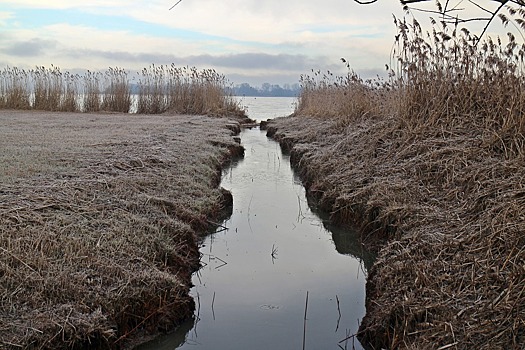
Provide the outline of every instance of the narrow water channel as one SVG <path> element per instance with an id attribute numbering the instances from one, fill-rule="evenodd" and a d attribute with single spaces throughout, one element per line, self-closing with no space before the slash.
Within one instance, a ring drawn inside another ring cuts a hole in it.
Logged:
<path id="1" fill-rule="evenodd" d="M 197 305 L 195 319 L 187 323 L 176 332 L 139 347 L 139 349 L 250 349 L 254 350 L 283 349 L 309 349 L 362 349 L 356 338 L 344 339 L 357 332 L 360 320 L 364 315 L 366 265 L 370 264 L 370 256 L 362 251 L 351 230 L 334 227 L 322 219 L 309 208 L 301 182 L 294 176 L 288 157 L 282 153 L 278 144 L 266 137 L 264 132 L 254 128 L 242 132 L 240 136 L 245 150 L 245 157 L 224 172 L 221 186 L 231 191 L 234 199 L 233 215 L 219 229 L 204 240 L 201 247 L 203 267 L 194 276 L 192 293 Z"/>

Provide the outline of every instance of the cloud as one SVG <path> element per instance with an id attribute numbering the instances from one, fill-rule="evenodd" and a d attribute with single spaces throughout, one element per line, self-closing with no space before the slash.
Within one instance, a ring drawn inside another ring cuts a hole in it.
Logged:
<path id="1" fill-rule="evenodd" d="M 36 57 L 40 56 L 44 54 L 46 50 L 52 49 L 57 45 L 56 41 L 48 40 L 44 40 L 35 38 L 25 41 L 17 42 L 7 46 L 4 50 L 4 53 L 9 55 L 23 57 Z"/>
<path id="2" fill-rule="evenodd" d="M 208 63 L 214 66 L 232 68 L 237 67 L 243 69 L 258 69 L 281 70 L 292 70 L 305 69 L 319 64 L 324 60 L 321 58 L 311 57 L 304 55 L 280 54 L 252 53 L 241 53 L 237 54 L 233 54 L 220 56 L 203 55 L 197 56 L 190 56 L 189 59 L 198 62 Z"/>
<path id="3" fill-rule="evenodd" d="M 0 11 L 0 27 L 3 26 L 7 26 L 8 22 L 12 17 L 13 19 L 13 13 L 11 12 Z"/>
<path id="4" fill-rule="evenodd" d="M 6 5 L 13 5 L 18 7 L 27 8 L 55 9 L 80 8 L 93 8 L 116 7 L 125 5 L 125 1 L 119 0 L 87 0 L 80 2 L 73 2 L 69 0 L 48 0 L 44 1 L 38 0 L 1 0 Z"/>
<path id="5" fill-rule="evenodd" d="M 303 55 L 277 54 L 257 53 L 244 53 L 221 55 L 214 55 L 206 54 L 186 56 L 167 54 L 144 52 L 133 53 L 121 51 L 87 50 L 70 50 L 62 53 L 62 55 L 67 55 L 74 59 L 81 59 L 85 57 L 99 57 L 114 62 L 132 62 L 147 65 L 152 63 L 159 64 L 169 64 L 174 63 L 181 66 L 187 65 L 203 67 L 230 68 L 242 70 L 294 71 L 300 71 L 309 70 L 320 65 L 326 66 L 326 57 L 314 57 Z"/>
<path id="6" fill-rule="evenodd" d="M 287 0 L 229 0 L 227 4 L 214 0 L 184 0 L 171 11 L 168 10 L 177 0 L 126 1 L 122 0 L 85 0 L 79 3 L 68 0 L 3 0 L 4 10 L 14 14 L 8 20 L 7 30 L 0 32 L 0 60 L 19 66 L 48 65 L 52 63 L 65 70 L 82 69 L 94 70 L 117 66 L 130 70 L 140 69 L 154 63 L 196 66 L 200 68 L 213 68 L 235 79 L 244 79 L 248 82 L 264 79 L 271 83 L 297 82 L 299 75 L 317 69 L 346 73 L 339 57 L 347 58 L 355 69 L 381 69 L 387 61 L 394 34 L 391 11 L 402 10 L 398 3 L 385 0 L 379 5 L 361 6 L 350 0 Z"/>

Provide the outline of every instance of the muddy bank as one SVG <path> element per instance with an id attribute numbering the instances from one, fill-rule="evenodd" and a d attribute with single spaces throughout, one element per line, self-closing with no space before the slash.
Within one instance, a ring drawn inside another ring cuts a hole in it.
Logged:
<path id="1" fill-rule="evenodd" d="M 367 314 L 361 325 L 359 339 L 373 348 L 444 349 L 498 349 L 521 348 L 525 340 L 524 282 L 525 242 L 522 234 L 525 229 L 525 208 L 523 155 L 513 155 L 487 129 L 471 127 L 445 126 L 439 130 L 422 127 L 413 131 L 395 117 L 356 120 L 302 117 L 289 117 L 272 120 L 267 126 L 269 135 L 280 141 L 284 148 L 290 150 L 292 161 L 299 170 L 310 194 L 316 198 L 324 210 L 329 210 L 336 221 L 358 223 L 363 244 L 378 252 L 378 258 L 369 273 L 367 284 Z"/>
<path id="2" fill-rule="evenodd" d="M 191 275 L 199 266 L 198 238 L 215 222 L 220 220 L 221 213 L 231 202 L 231 196 L 219 187 L 221 166 L 228 160 L 243 154 L 243 149 L 232 136 L 239 132 L 239 120 L 198 116 L 154 116 L 119 114 L 84 114 L 0 111 L 0 220 L 0 348 L 12 349 L 25 348 L 59 349 L 64 348 L 124 348 L 139 335 L 170 329 L 193 314 L 194 302 L 188 294 L 191 284 Z"/>

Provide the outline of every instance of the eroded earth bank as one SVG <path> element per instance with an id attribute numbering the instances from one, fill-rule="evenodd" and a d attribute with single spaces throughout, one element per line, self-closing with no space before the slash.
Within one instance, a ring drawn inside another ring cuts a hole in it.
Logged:
<path id="1" fill-rule="evenodd" d="M 206 233 L 215 220 L 220 221 L 221 211 L 231 203 L 231 196 L 219 188 L 221 168 L 230 158 L 243 155 L 243 149 L 232 137 L 239 132 L 239 119 L 193 116 L 68 113 L 1 111 L 0 119 L 0 349 L 123 348 L 139 335 L 170 329 L 193 314 L 194 302 L 189 295 L 192 274 L 199 266 L 198 235 Z"/>
<path id="2" fill-rule="evenodd" d="M 439 129 L 422 125 L 412 130 L 400 119 L 393 117 L 347 119 L 291 116 L 272 120 L 267 124 L 268 134 L 291 152 L 291 161 L 300 173 L 308 192 L 317 199 L 323 209 L 331 212 L 334 220 L 359 224 L 363 244 L 379 254 L 367 281 L 366 315 L 360 327 L 359 340 L 371 348 L 442 349 L 521 349 L 525 341 L 525 253 L 525 172 L 523 153 L 510 148 L 508 143 L 487 129 L 469 126 L 445 125 Z"/>

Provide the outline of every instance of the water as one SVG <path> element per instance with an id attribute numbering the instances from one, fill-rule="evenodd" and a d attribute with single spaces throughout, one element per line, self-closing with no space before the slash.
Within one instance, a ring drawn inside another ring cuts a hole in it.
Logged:
<path id="1" fill-rule="evenodd" d="M 297 102 L 297 98 L 289 97 L 242 97 L 238 96 L 235 97 L 241 106 L 245 107 L 250 118 L 259 121 L 276 118 L 276 117 L 287 116 L 294 112 Z"/>
<path id="2" fill-rule="evenodd" d="M 234 164 L 225 172 L 221 185 L 232 192 L 234 200 L 233 214 L 218 231 L 205 239 L 201 248 L 204 267 L 194 276 L 192 294 L 198 304 L 195 318 L 173 334 L 159 338 L 140 349 L 265 349 L 302 349 L 304 340 L 305 349 L 362 349 L 355 338 L 344 341 L 348 336 L 357 332 L 359 323 L 365 312 L 365 282 L 366 268 L 371 262 L 370 257 L 361 250 L 352 231 L 332 226 L 309 209 L 304 188 L 291 170 L 289 158 L 281 153 L 279 145 L 265 136 L 259 129 L 243 130 L 241 137 L 245 150 L 245 158 Z M 289 99 L 269 101 L 263 98 L 250 101 L 249 112 L 260 109 L 263 113 L 250 116 L 259 120 L 274 116 L 272 110 L 286 110 L 290 115 Z M 258 102 L 269 106 L 261 109 Z"/>

